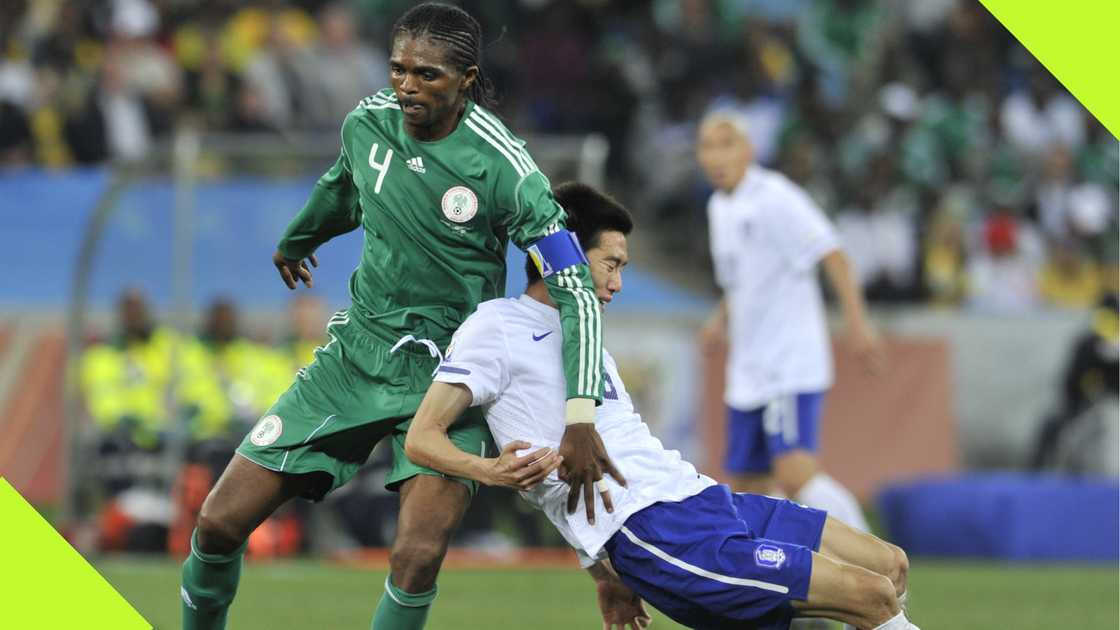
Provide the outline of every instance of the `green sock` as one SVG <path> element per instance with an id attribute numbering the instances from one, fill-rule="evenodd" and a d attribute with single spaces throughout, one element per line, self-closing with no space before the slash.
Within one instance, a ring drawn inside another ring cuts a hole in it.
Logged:
<path id="1" fill-rule="evenodd" d="M 435 599 L 437 592 L 436 586 L 424 593 L 412 594 L 402 591 L 393 584 L 390 575 L 385 580 L 385 593 L 382 597 L 374 614 L 372 625 L 372 630 L 421 630 L 425 625 L 431 602 Z"/>
<path id="2" fill-rule="evenodd" d="M 240 576 L 245 544 L 229 555 L 206 554 L 197 549 L 196 530 L 191 535 L 191 552 L 183 564 L 181 588 L 183 630 L 221 630 L 225 628 L 228 610 L 236 593 Z"/>

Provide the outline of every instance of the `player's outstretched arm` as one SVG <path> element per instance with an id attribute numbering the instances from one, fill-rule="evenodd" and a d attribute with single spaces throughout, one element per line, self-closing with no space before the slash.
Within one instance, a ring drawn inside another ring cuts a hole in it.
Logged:
<path id="1" fill-rule="evenodd" d="M 595 581 L 599 606 L 603 619 L 603 630 L 641 630 L 649 627 L 652 621 L 640 597 L 622 582 L 609 565 L 609 561 L 603 560 L 586 568 Z"/>
<path id="2" fill-rule="evenodd" d="M 558 453 L 549 448 L 539 449 L 522 457 L 517 457 L 517 451 L 532 448 L 530 443 L 519 441 L 508 443 L 498 458 L 484 458 L 459 450 L 448 437 L 447 432 L 452 423 L 466 411 L 472 401 L 471 389 L 461 384 L 435 382 L 429 389 L 412 422 L 406 437 L 405 452 L 408 458 L 416 464 L 432 468 L 451 476 L 473 479 L 487 485 L 508 487 L 517 490 L 530 490 L 558 468 L 563 460 Z"/>

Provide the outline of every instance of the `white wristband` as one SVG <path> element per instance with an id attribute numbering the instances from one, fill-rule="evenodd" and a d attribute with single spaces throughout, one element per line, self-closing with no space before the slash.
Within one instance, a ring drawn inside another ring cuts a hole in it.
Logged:
<path id="1" fill-rule="evenodd" d="M 582 423 L 595 423 L 595 403 L 594 399 L 586 398 L 573 398 L 566 401 L 565 421 L 567 425 Z"/>

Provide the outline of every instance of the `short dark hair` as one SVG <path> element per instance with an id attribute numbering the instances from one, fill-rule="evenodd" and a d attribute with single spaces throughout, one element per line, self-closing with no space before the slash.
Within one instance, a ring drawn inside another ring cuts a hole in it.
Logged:
<path id="1" fill-rule="evenodd" d="M 496 102 L 493 86 L 487 74 L 483 72 L 481 61 L 482 53 L 482 31 L 479 22 L 465 10 L 455 6 L 432 2 L 427 2 L 415 6 L 403 14 L 395 23 L 392 30 L 392 40 L 403 34 L 418 38 L 425 37 L 442 42 L 447 49 L 447 60 L 461 72 L 472 66 L 478 67 L 478 74 L 468 93 L 469 97 L 477 103 L 486 107 L 493 107 Z"/>
<path id="2" fill-rule="evenodd" d="M 633 222 L 630 212 L 621 204 L 610 196 L 586 184 L 575 182 L 565 182 L 554 187 L 553 194 L 556 201 L 565 211 L 567 216 L 566 225 L 567 229 L 574 233 L 585 251 L 596 247 L 603 231 L 617 231 L 628 236 L 633 228 Z M 542 278 L 531 258 L 526 258 L 525 269 L 528 284 L 532 284 Z"/>

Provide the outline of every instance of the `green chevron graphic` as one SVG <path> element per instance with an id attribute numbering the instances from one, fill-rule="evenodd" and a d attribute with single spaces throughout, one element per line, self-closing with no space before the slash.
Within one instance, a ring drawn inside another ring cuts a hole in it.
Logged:
<path id="1" fill-rule="evenodd" d="M 151 625 L 83 558 L 66 541 L 6 480 L 0 477 L 0 520 L 3 524 L 0 539 L 0 628 L 48 630 L 76 628 L 116 630 L 151 630 Z"/>
<path id="2" fill-rule="evenodd" d="M 1070 0 L 1062 3 L 1045 0 L 981 0 L 981 4 L 990 12 L 1068 89 L 1070 93 L 1116 137 L 1120 138 L 1120 84 L 1117 67 L 1120 62 L 1120 0 Z"/>

